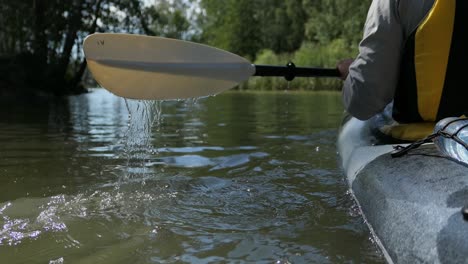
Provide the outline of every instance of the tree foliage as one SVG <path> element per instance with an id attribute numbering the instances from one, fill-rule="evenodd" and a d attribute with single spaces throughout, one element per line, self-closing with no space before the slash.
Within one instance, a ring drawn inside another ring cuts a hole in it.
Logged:
<path id="1" fill-rule="evenodd" d="M 304 10 L 302 0 L 276 0 L 274 1 L 262 0 L 262 6 L 267 7 L 263 9 L 260 8 L 259 14 L 262 36 L 263 48 L 272 49 L 275 53 L 292 52 L 298 49 L 304 39 L 305 28 L 305 24 L 307 20 L 307 15 Z"/>
<path id="2" fill-rule="evenodd" d="M 198 21 L 202 29 L 202 35 L 200 41 L 216 46 L 247 57 L 254 58 L 256 54 L 261 47 L 261 43 L 259 42 L 260 34 L 258 27 L 258 19 L 255 15 L 255 1 L 245 0 L 202 0 L 201 3 L 203 10 L 201 17 Z"/>
<path id="3" fill-rule="evenodd" d="M 291 52 L 299 48 L 304 38 L 305 26 L 307 15 L 303 8 L 302 0 L 216 0 L 201 0 L 200 4 L 204 11 L 200 15 L 199 23 L 202 30 L 202 34 L 201 41 L 233 52 L 254 59 L 259 51 L 266 48 L 271 49 L 277 53 L 286 52 Z"/>
<path id="4" fill-rule="evenodd" d="M 81 44 L 86 36 L 95 32 L 126 32 L 177 37 L 181 37 L 181 32 L 188 29 L 189 25 L 179 5 L 183 1 L 158 1 L 156 6 L 145 6 L 144 0 L 24 0 L 18 1 L 0 0 L 0 24 L 5 26 L 0 27 L 0 92 L 7 93 L 28 93 L 33 94 L 42 93 L 60 95 L 81 92 L 80 83 L 87 67 L 81 49 Z"/>
<path id="5" fill-rule="evenodd" d="M 336 39 L 343 39 L 351 46 L 356 47 L 362 36 L 362 30 L 367 11 L 371 1 L 369 0 L 361 1 L 363 0 L 304 0 L 305 2 L 304 7 L 309 15 L 309 19 L 306 25 L 306 39 L 309 41 L 316 42 L 326 45 Z"/>

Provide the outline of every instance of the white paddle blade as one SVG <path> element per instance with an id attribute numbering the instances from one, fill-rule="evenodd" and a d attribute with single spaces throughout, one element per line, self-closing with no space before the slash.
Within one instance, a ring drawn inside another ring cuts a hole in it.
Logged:
<path id="1" fill-rule="evenodd" d="M 192 98 L 213 95 L 229 89 L 246 80 L 255 73 L 255 66 L 240 56 L 215 48 L 190 42 L 166 38 L 127 34 L 96 33 L 88 36 L 84 42 L 84 52 L 88 63 L 88 67 L 96 80 L 100 85 L 118 96 L 134 99 L 156 100 Z"/>

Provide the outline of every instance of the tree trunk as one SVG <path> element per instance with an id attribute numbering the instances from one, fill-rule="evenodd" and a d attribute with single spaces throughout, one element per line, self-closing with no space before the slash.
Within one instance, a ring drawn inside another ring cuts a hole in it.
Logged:
<path id="1" fill-rule="evenodd" d="M 149 28 L 148 24 L 145 17 L 143 17 L 143 15 L 141 11 L 141 7 L 139 1 L 137 0 L 132 0 L 132 6 L 137 15 L 140 19 L 140 23 L 143 30 L 146 35 L 155 35 L 155 32 Z"/>
<path id="2" fill-rule="evenodd" d="M 36 62 L 41 69 L 45 69 L 47 61 L 47 38 L 45 32 L 46 25 L 45 20 L 45 16 L 46 6 L 44 0 L 34 0 L 34 4 L 33 8 L 34 12 L 34 33 L 33 31 L 34 38 L 33 47 L 35 56 L 37 61 Z"/>
<path id="3" fill-rule="evenodd" d="M 73 87 L 77 87 L 79 86 L 87 67 L 87 62 L 85 58 L 84 57 L 82 61 L 78 70 L 74 75 L 71 86 L 72 85 Z M 94 20 L 89 29 L 89 32 L 93 33 L 97 31 L 98 26 L 97 25 L 98 18 L 100 17 L 101 7 L 102 0 L 98 0 L 96 4 L 95 12 L 94 16 Z"/>
<path id="4" fill-rule="evenodd" d="M 61 58 L 58 65 L 57 72 L 57 77 L 62 80 L 66 80 L 66 75 L 67 71 L 70 61 L 71 55 L 77 36 L 77 31 L 81 28 L 82 24 L 82 20 L 81 7 L 83 0 L 75 0 L 75 5 L 73 6 L 73 10 L 71 10 L 71 14 L 69 26 L 66 35 Z"/>

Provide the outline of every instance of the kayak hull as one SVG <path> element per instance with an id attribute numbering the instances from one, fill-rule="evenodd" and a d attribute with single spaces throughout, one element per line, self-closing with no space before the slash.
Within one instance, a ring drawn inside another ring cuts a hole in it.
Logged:
<path id="1" fill-rule="evenodd" d="M 389 263 L 468 263 L 468 221 L 464 220 L 461 209 L 468 204 L 468 167 L 440 155 L 434 144 L 424 145 L 399 158 L 392 158 L 390 153 L 395 145 L 381 144 L 372 131 L 371 121 L 360 121 L 351 117 L 343 126 L 338 139 L 338 147 L 343 168 L 351 190 L 360 207 L 362 213 L 376 238 Z"/>

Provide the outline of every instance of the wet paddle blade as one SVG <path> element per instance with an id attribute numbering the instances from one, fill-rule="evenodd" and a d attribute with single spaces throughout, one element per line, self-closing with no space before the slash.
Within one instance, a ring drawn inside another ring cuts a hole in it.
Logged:
<path id="1" fill-rule="evenodd" d="M 156 100 L 192 98 L 213 95 L 229 89 L 246 80 L 255 73 L 255 66 L 240 56 L 215 48 L 195 43 L 172 39 L 139 35 L 125 34 L 98 33 L 90 35 L 85 39 L 83 47 L 88 66 L 93 76 L 100 85 L 111 92 L 122 97 L 134 99 Z"/>

